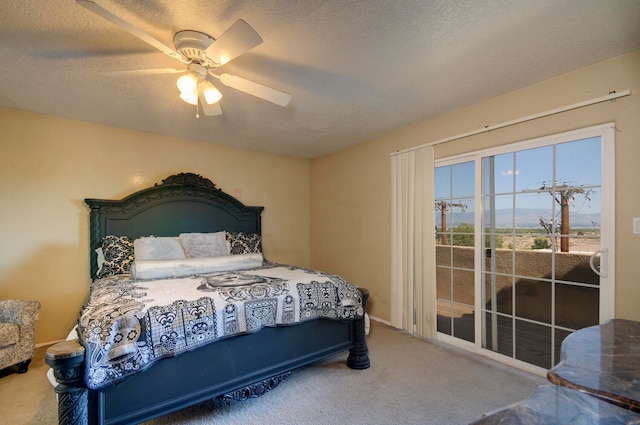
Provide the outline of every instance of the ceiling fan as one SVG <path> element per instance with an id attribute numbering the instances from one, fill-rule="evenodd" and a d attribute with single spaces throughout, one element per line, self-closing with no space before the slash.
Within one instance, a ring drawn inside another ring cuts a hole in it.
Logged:
<path id="1" fill-rule="evenodd" d="M 180 91 L 180 98 L 196 107 L 200 104 L 205 115 L 210 116 L 223 114 L 219 102 L 223 95 L 207 78 L 209 76 L 215 78 L 225 85 L 283 107 L 287 105 L 291 99 L 291 95 L 264 85 L 227 73 L 216 73 L 218 68 L 263 42 L 259 34 L 242 19 L 238 20 L 217 39 L 199 31 L 187 30 L 179 31 L 174 36 L 174 50 L 135 26 L 91 0 L 75 0 L 80 5 L 142 40 L 171 57 L 180 61 L 187 66 L 183 69 L 168 68 L 106 71 L 105 75 L 186 74 L 177 79 L 177 84 Z"/>

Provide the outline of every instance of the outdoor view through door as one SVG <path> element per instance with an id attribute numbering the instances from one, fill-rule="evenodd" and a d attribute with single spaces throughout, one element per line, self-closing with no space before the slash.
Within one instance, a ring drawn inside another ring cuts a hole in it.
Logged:
<path id="1" fill-rule="evenodd" d="M 601 319 L 601 286 L 613 259 L 602 243 L 603 228 L 610 226 L 601 211 L 614 205 L 603 205 L 603 193 L 611 190 L 603 181 L 603 136 L 596 135 L 582 138 L 546 139 L 541 141 L 482 152 L 456 161 L 443 161 L 435 167 L 437 326 L 439 333 L 470 342 L 483 349 L 545 369 L 552 368 L 560 359 L 561 342 L 574 330 L 599 323 Z"/>
<path id="2" fill-rule="evenodd" d="M 437 305 L 437 331 L 474 343 L 474 300 L 475 296 L 474 273 L 474 219 L 475 205 L 474 162 L 462 162 L 451 165 L 436 167 L 434 171 L 435 175 L 435 188 L 434 192 L 436 216 L 436 283 Z"/>

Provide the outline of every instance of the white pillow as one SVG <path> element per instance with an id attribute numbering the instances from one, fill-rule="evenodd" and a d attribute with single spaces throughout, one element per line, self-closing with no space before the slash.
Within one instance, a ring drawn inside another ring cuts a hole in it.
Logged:
<path id="1" fill-rule="evenodd" d="M 143 237 L 134 240 L 133 244 L 134 248 L 134 255 L 136 260 L 141 261 L 176 260 L 185 259 L 185 254 L 179 239 L 175 237 Z"/>
<path id="2" fill-rule="evenodd" d="M 135 261 L 131 267 L 131 276 L 135 279 L 155 279 L 174 278 L 225 271 L 245 270 L 260 267 L 263 262 L 262 254 L 245 254 L 241 255 L 231 255 L 218 257 L 196 258 L 189 258 L 182 260 L 154 261 Z"/>
<path id="3" fill-rule="evenodd" d="M 225 231 L 210 233 L 184 233 L 179 235 L 179 238 L 187 258 L 193 258 L 216 257 L 225 256 L 229 255 L 229 247 L 226 240 Z"/>

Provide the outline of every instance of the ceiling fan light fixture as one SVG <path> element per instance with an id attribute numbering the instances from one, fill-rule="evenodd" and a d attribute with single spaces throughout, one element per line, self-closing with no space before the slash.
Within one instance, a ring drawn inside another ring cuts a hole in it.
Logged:
<path id="1" fill-rule="evenodd" d="M 182 76 L 178 78 L 177 82 L 177 86 L 181 92 L 181 96 L 191 96 L 195 95 L 197 98 L 197 93 L 198 79 L 191 73 Z"/>
<path id="2" fill-rule="evenodd" d="M 221 100 L 222 96 L 221 92 L 212 84 L 208 81 L 204 81 L 199 85 L 204 95 L 205 100 L 207 104 L 213 104 Z"/>
<path id="3" fill-rule="evenodd" d="M 198 96 L 197 92 L 187 94 L 183 92 L 183 93 L 180 94 L 180 98 L 187 103 L 194 105 L 197 105 L 198 100 Z"/>

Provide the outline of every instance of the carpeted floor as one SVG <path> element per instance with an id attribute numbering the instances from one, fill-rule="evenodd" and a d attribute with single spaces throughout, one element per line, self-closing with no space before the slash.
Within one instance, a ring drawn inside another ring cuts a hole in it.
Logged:
<path id="1" fill-rule="evenodd" d="M 0 370 L 0 424 L 23 425 L 31 424 L 48 425 L 57 423 L 57 403 L 55 393 L 46 376 L 48 368 L 44 360 L 47 347 L 37 348 L 27 374 L 17 374 L 17 367 L 12 367 Z"/>
<path id="2" fill-rule="evenodd" d="M 373 425 L 400 424 L 467 424 L 479 418 L 485 413 L 526 398 L 540 385 L 547 383 L 545 379 L 522 372 L 469 353 L 446 347 L 441 344 L 422 340 L 373 320 L 367 341 L 370 352 L 371 368 L 363 371 L 350 370 L 346 365 L 346 353 L 296 371 L 277 388 L 256 399 L 226 404 L 214 401 L 206 402 L 145 423 L 149 425 L 187 424 L 192 425 L 216 424 L 229 425 L 252 423 L 287 425 L 291 424 L 320 425 L 369 424 Z M 48 368 L 44 361 L 45 348 L 39 348 L 27 374 L 17 375 L 11 368 L 0 372 L 0 423 L 20 425 L 34 424 L 43 425 L 56 423 L 57 415 L 55 394 L 45 375 Z"/>

